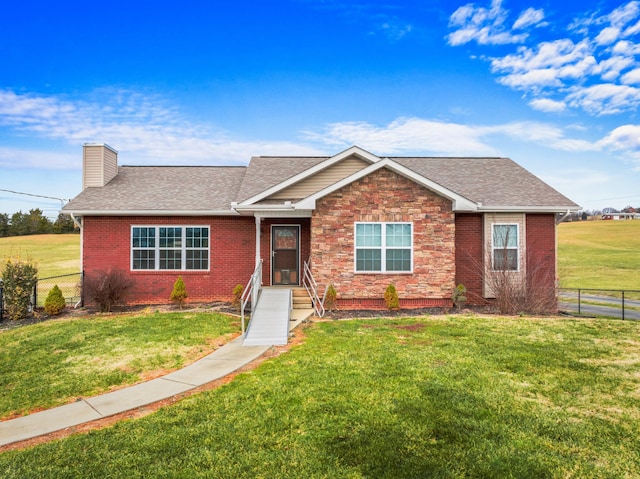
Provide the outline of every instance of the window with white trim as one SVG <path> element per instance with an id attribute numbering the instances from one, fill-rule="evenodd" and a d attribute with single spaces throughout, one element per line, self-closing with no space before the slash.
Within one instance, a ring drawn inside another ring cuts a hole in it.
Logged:
<path id="1" fill-rule="evenodd" d="M 355 223 L 355 272 L 412 272 L 412 223 Z"/>
<path id="2" fill-rule="evenodd" d="M 132 226 L 131 243 L 131 270 L 209 270 L 209 226 Z"/>
<path id="3" fill-rule="evenodd" d="M 519 271 L 519 226 L 516 222 L 515 224 L 492 224 L 492 269 L 495 271 Z"/>

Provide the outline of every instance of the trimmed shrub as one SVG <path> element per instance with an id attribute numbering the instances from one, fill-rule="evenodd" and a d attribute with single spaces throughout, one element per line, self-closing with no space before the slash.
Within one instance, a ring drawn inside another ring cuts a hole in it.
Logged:
<path id="1" fill-rule="evenodd" d="M 178 305 L 182 309 L 184 303 L 188 297 L 185 284 L 181 276 L 178 277 L 173 286 L 172 292 L 170 296 L 170 300 Z"/>
<path id="2" fill-rule="evenodd" d="M 325 308 L 330 311 L 334 308 L 336 303 L 337 297 L 337 292 L 333 284 L 331 283 L 330 283 L 327 289 L 325 297 Z"/>
<path id="3" fill-rule="evenodd" d="M 392 283 L 387 288 L 384 294 L 384 298 L 388 309 L 391 310 L 399 309 L 400 305 L 399 304 L 399 299 L 398 294 L 396 288 Z"/>
<path id="4" fill-rule="evenodd" d="M 129 291 L 134 285 L 135 281 L 122 270 L 114 268 L 108 271 L 96 271 L 90 274 L 85 275 L 83 286 L 84 294 L 90 301 L 96 304 L 101 312 L 110 312 L 112 308 L 115 304 L 124 304 Z"/>
<path id="5" fill-rule="evenodd" d="M 31 261 L 24 261 L 18 258 L 6 259 L 2 274 L 5 304 L 5 308 L 7 312 L 7 317 L 11 320 L 18 320 L 27 316 L 30 308 L 34 289 L 37 282 L 37 269 Z"/>
<path id="6" fill-rule="evenodd" d="M 452 301 L 455 308 L 459 309 L 463 307 L 467 300 L 466 294 L 467 290 L 463 284 L 458 284 L 454 289 L 452 296 Z"/>
<path id="7" fill-rule="evenodd" d="M 52 315 L 58 315 L 65 309 L 66 305 L 65 299 L 58 285 L 54 285 L 54 286 L 49 292 L 45 300 L 44 305 L 44 309 L 47 314 Z"/>
<path id="8" fill-rule="evenodd" d="M 244 286 L 240 284 L 239 284 L 234 287 L 234 288 L 232 292 L 232 300 L 231 304 L 233 308 L 235 308 L 239 310 L 241 307 L 241 301 L 242 295 L 244 291 Z"/>

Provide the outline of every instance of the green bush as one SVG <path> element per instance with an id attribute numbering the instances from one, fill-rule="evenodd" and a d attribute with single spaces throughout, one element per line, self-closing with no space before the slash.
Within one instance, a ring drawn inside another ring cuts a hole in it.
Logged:
<path id="1" fill-rule="evenodd" d="M 4 265 L 2 276 L 5 304 L 7 315 L 10 320 L 20 320 L 28 315 L 34 289 L 37 282 L 37 269 L 31 261 L 24 261 L 17 258 L 15 259 L 7 259 Z"/>
<path id="2" fill-rule="evenodd" d="M 233 298 L 232 297 L 232 302 L 231 304 L 233 308 L 240 309 L 241 307 L 241 300 L 244 289 L 243 285 L 239 284 L 234 287 L 234 288 L 232 292 Z"/>
<path id="3" fill-rule="evenodd" d="M 181 276 L 178 277 L 173 286 L 173 289 L 170 298 L 171 301 L 179 305 L 180 309 L 182 309 L 184 303 L 188 297 L 185 284 Z"/>
<path id="4" fill-rule="evenodd" d="M 55 285 L 49 292 L 45 300 L 44 305 L 44 309 L 46 313 L 53 316 L 59 314 L 63 311 L 66 306 L 65 298 L 58 286 L 59 285 Z"/>
<path id="5" fill-rule="evenodd" d="M 454 289 L 452 296 L 452 301 L 455 307 L 459 309 L 463 307 L 467 300 L 466 294 L 467 290 L 463 284 L 458 284 Z"/>
<path id="6" fill-rule="evenodd" d="M 399 299 L 398 294 L 396 288 L 392 283 L 387 288 L 384 294 L 384 298 L 388 309 L 391 310 L 399 309 Z"/>
<path id="7" fill-rule="evenodd" d="M 327 310 L 332 311 L 332 310 L 335 306 L 337 298 L 337 292 L 333 284 L 331 283 L 328 287 L 326 292 L 324 305 Z"/>

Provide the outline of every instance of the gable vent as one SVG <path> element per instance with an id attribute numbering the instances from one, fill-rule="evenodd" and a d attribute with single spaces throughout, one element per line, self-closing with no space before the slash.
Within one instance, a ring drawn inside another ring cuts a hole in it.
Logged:
<path id="1" fill-rule="evenodd" d="M 106 185 L 117 173 L 117 151 L 105 144 L 87 143 L 83 145 L 83 183 L 82 188 L 83 190 L 89 187 L 101 187 Z"/>

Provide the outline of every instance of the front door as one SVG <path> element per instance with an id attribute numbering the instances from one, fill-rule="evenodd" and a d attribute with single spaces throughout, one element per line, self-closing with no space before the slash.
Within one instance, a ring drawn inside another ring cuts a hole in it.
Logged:
<path id="1" fill-rule="evenodd" d="M 272 285 L 299 285 L 299 246 L 300 226 L 296 225 L 288 225 L 284 226 L 272 226 Z"/>

